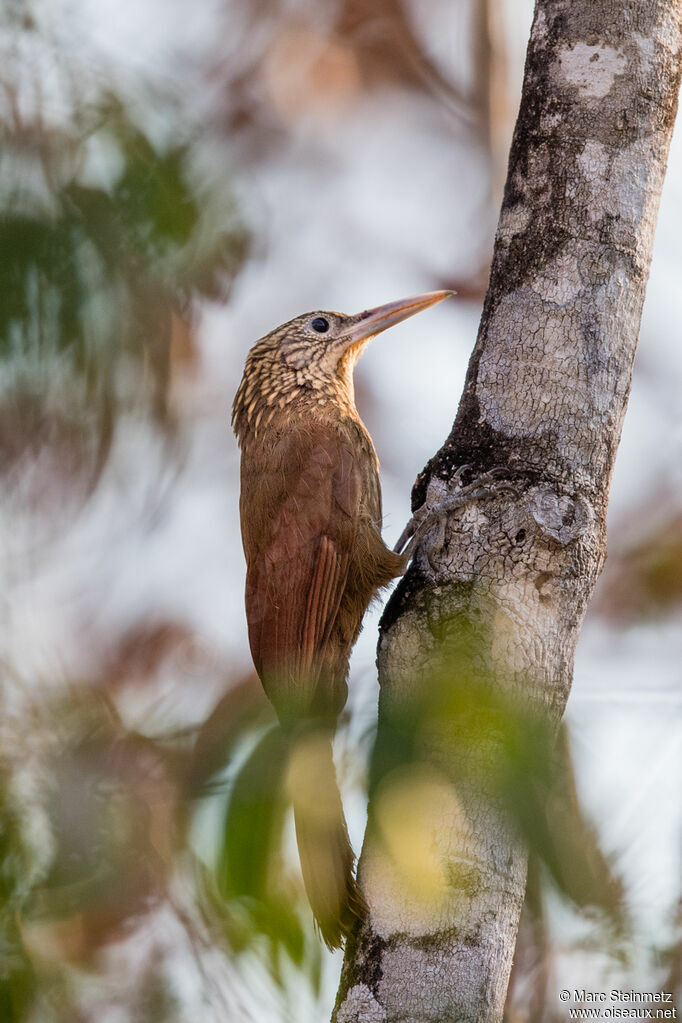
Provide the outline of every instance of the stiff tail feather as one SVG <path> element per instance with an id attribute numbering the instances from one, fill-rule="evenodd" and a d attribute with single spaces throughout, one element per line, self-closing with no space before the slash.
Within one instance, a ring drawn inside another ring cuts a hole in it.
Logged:
<path id="1" fill-rule="evenodd" d="M 321 936 L 330 949 L 338 948 L 366 913 L 366 904 L 353 873 L 355 857 L 350 843 L 334 766 L 331 733 L 327 728 L 299 736 L 292 754 L 289 775 L 289 787 L 294 809 L 296 834 L 305 889 Z"/>

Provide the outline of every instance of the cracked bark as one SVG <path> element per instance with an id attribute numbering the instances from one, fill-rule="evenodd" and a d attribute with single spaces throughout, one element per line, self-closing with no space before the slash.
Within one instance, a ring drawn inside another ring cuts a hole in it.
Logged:
<path id="1" fill-rule="evenodd" d="M 517 488 L 441 515 L 441 523 L 424 536 L 410 569 L 390 601 L 382 621 L 378 660 L 380 681 L 379 744 L 393 709 L 428 688 L 436 665 L 465 625 L 473 639 L 457 657 L 461 672 L 449 682 L 453 688 L 479 673 L 492 679 L 497 691 L 517 694 L 555 729 L 561 719 L 570 687 L 574 652 L 583 615 L 605 556 L 605 517 L 609 484 L 629 390 L 660 195 L 677 104 L 682 50 L 682 0 L 537 0 L 527 56 L 522 100 L 514 136 L 487 297 L 457 416 L 451 434 L 415 483 L 412 508 L 443 506 L 456 468 L 468 462 L 474 475 L 502 465 Z M 437 902 L 411 888 L 377 836 L 378 793 L 372 797 L 359 874 L 371 913 L 347 948 L 334 1023 L 484 1023 L 501 1020 L 525 886 L 526 850 L 503 808 L 466 779 L 472 753 L 458 748 L 453 731 L 434 727 L 419 734 L 421 762 L 435 769 L 415 785 L 420 827 L 447 880 Z M 441 782 L 455 762 L 462 782 L 454 792 Z"/>

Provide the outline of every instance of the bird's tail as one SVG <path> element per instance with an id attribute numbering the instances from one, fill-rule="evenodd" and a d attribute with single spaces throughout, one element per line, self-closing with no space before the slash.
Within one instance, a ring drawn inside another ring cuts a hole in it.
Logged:
<path id="1" fill-rule="evenodd" d="M 322 938 L 330 949 L 340 947 L 344 938 L 350 933 L 358 919 L 362 919 L 366 912 L 366 905 L 353 873 L 355 857 L 350 843 L 333 761 L 332 734 L 328 728 L 298 733 L 291 757 L 288 782 L 294 810 L 296 834 L 305 889 Z"/>

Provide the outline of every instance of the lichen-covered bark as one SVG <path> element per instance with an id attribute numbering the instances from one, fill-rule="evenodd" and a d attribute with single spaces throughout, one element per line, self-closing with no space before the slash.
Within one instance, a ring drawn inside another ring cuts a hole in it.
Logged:
<path id="1" fill-rule="evenodd" d="M 552 727 L 558 725 L 568 695 L 578 631 L 604 557 L 608 487 L 626 405 L 650 260 L 655 222 L 677 102 L 682 54 L 682 0 L 538 0 L 528 51 L 522 101 L 513 142 L 487 298 L 458 413 L 450 436 L 416 482 L 412 507 L 430 506 L 435 512 L 409 570 L 384 614 L 379 650 L 380 685 L 379 745 L 395 708 L 427 690 L 457 647 L 453 689 L 482 674 L 502 693 L 517 695 Z M 359 871 L 371 916 L 348 947 L 334 1020 L 338 1023 L 484 1023 L 501 1020 L 525 883 L 525 847 L 499 799 L 480 782 L 479 764 L 494 750 L 495 735 L 459 743 L 456 727 L 434 723 L 419 730 L 421 775 L 410 782 L 418 812 L 416 831 L 428 839 L 427 874 L 435 862 L 443 867 L 438 897 L 410 885 L 379 837 L 382 822 L 368 828 Z M 474 476 L 501 465 L 515 487 L 445 512 L 455 470 L 466 463 Z M 381 788 L 370 803 L 370 824 L 377 824 L 385 795 Z M 459 778 L 455 789 L 442 780 Z"/>

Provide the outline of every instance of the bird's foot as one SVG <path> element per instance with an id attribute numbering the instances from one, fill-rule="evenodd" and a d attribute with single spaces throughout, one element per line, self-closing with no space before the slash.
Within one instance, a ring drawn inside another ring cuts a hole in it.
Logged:
<path id="1" fill-rule="evenodd" d="M 403 531 L 393 550 L 397 553 L 402 553 L 407 565 L 423 538 L 437 528 L 438 534 L 432 546 L 440 551 L 445 543 L 445 531 L 448 515 L 452 512 L 474 501 L 505 493 L 517 493 L 516 488 L 508 482 L 501 482 L 500 478 L 507 470 L 503 467 L 496 467 L 477 478 L 464 487 L 461 483 L 462 475 L 472 467 L 464 465 L 457 470 L 449 482 L 434 477 L 429 482 L 424 503 L 417 509 Z M 457 488 L 452 492 L 452 483 Z"/>

